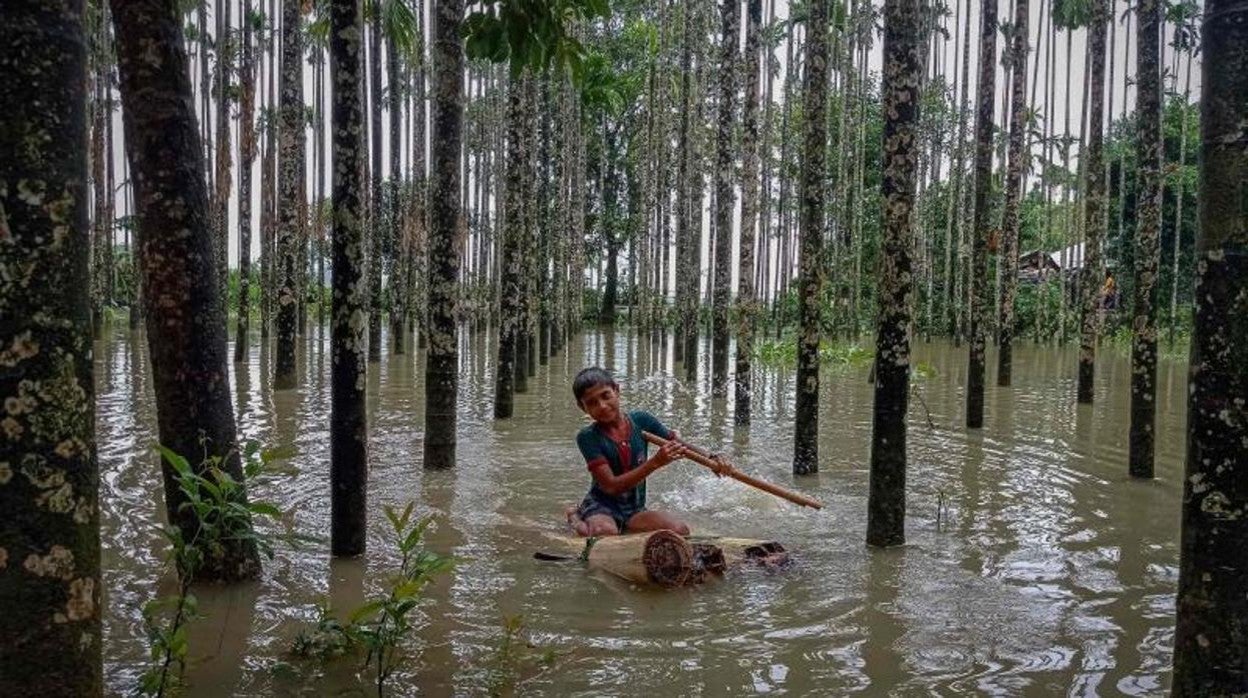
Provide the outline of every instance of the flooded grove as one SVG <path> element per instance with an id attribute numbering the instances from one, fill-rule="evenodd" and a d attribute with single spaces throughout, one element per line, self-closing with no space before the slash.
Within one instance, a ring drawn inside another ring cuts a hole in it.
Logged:
<path id="1" fill-rule="evenodd" d="M 1169 689 L 1185 423 L 1186 364 L 1169 360 L 1160 364 L 1157 480 L 1133 482 L 1126 474 L 1129 362 L 1122 352 L 1101 351 L 1096 405 L 1075 405 L 1076 348 L 1017 347 L 1013 388 L 987 388 L 985 429 L 970 434 L 963 428 L 965 348 L 916 342 L 915 360 L 936 369 L 921 381 L 910 411 L 907 546 L 877 551 L 864 546 L 872 395 L 867 366 L 825 367 L 821 386 L 819 475 L 792 476 L 793 369 L 757 367 L 754 423 L 747 431 L 733 428 L 730 401 L 711 399 L 704 369 L 696 386 L 675 377 L 670 343 L 658 347 L 626 330 L 586 333 L 539 370 L 508 421 L 492 420 L 494 337 L 461 331 L 458 467 L 429 473 L 421 465 L 424 396 L 423 352 L 385 356 L 368 374 L 371 464 L 368 554 L 355 561 L 329 557 L 329 334 L 311 326 L 299 350 L 300 388 L 275 394 L 269 387 L 272 357 L 254 336 L 249 363 L 232 367 L 236 415 L 242 437 L 291 451 L 292 474 L 275 476 L 252 491 L 286 511 L 293 529 L 327 539 L 295 550 L 282 544 L 257 583 L 196 590 L 205 617 L 192 625 L 187 695 L 375 695 L 371 674 L 350 658 L 324 663 L 290 657 L 294 636 L 315 623 L 318 603 L 348 610 L 378 591 L 397 562 L 381 506 L 411 502 L 438 522 L 429 545 L 460 560 L 454 571 L 429 588 L 406 664 L 390 680 L 392 695 L 469 695 L 489 692 L 506 616 L 522 615 L 525 638 L 552 662 L 520 662 L 510 674 L 513 689 L 523 695 L 847 694 L 1159 694 Z M 741 571 L 703 587 L 670 591 L 639 589 L 568 563 L 536 562 L 531 555 L 561 533 L 562 508 L 581 497 L 590 479 L 572 438 L 585 419 L 570 398 L 570 376 L 589 363 L 615 370 L 626 406 L 649 409 L 695 444 L 721 449 L 744 471 L 823 500 L 821 512 L 800 508 L 685 463 L 672 464 L 651 478 L 651 507 L 683 512 L 696 532 L 780 540 L 795 554 L 796 564 L 780 572 Z M 130 694 L 147 659 L 141 604 L 172 586 L 155 526 L 163 515 L 146 337 L 112 325 L 96 349 L 104 572 L 106 693 Z"/>

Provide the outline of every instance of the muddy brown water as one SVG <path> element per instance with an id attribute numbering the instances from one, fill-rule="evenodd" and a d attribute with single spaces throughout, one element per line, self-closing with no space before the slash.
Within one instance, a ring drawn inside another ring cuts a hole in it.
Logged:
<path id="1" fill-rule="evenodd" d="M 1016 349 L 1013 388 L 988 388 L 985 430 L 963 430 L 965 347 L 916 343 L 915 361 L 935 371 L 918 383 L 933 429 L 917 399 L 910 410 L 907 546 L 885 552 L 864 547 L 872 395 L 865 366 L 827 367 L 822 374 L 818 476 L 792 477 L 793 369 L 758 367 L 754 423 L 747 431 L 733 428 L 730 403 L 711 398 L 705 370 L 697 385 L 676 378 L 669 352 L 624 331 L 583 335 L 537 372 L 508 422 L 492 420 L 494 342 L 487 334 L 461 335 L 458 467 L 442 473 L 422 469 L 423 353 L 384 357 L 368 373 L 371 459 L 368 553 L 359 560 L 330 560 L 327 541 L 294 549 L 281 545 L 255 584 L 196 590 L 205 616 L 192 626 L 187 695 L 376 695 L 372 673 L 350 658 L 320 663 L 290 657 L 292 638 L 315 622 L 318 603 L 348 610 L 379 591 L 397 559 L 381 507 L 415 501 L 418 513 L 436 517 L 430 545 L 459 559 L 455 571 L 429 588 L 405 662 L 390 680 L 391 695 L 468 695 L 512 691 L 524 695 L 911 694 L 1160 694 L 1169 689 L 1185 420 L 1185 363 L 1160 364 L 1157 480 L 1139 483 L 1126 476 L 1129 362 L 1120 352 L 1100 352 L 1097 404 L 1075 406 L 1076 350 L 1024 346 Z M 721 448 L 742 470 L 823 500 L 823 511 L 804 510 L 686 463 L 669 466 L 651 478 L 650 506 L 683 513 L 697 532 L 782 540 L 797 562 L 781 572 L 744 571 L 701 588 L 671 591 L 639 589 L 570 564 L 535 562 L 532 552 L 550 547 L 564 506 L 582 496 L 589 479 L 572 437 L 584 420 L 570 397 L 570 376 L 587 363 L 612 367 L 622 383 L 625 406 L 649 409 L 696 444 Z M 96 345 L 105 599 L 105 673 L 109 694 L 131 693 L 147 654 L 140 607 L 171 584 L 155 524 L 164 515 L 154 451 L 156 422 L 145 339 L 119 326 Z M 279 505 L 300 533 L 328 536 L 328 338 L 312 327 L 300 350 L 301 388 L 275 394 L 270 388 L 271 357 L 254 337 L 249 363 L 234 367 L 235 407 L 241 434 L 268 447 L 290 447 L 294 474 L 275 476 L 252 493 Z M 504 618 L 521 614 L 527 646 L 500 660 Z"/>

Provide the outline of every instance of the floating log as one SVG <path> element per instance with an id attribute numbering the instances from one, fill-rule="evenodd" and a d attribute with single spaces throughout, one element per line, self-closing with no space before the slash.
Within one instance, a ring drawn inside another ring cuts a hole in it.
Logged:
<path id="1" fill-rule="evenodd" d="M 699 584 L 714 576 L 721 576 L 731 567 L 741 565 L 775 568 L 788 563 L 788 553 L 778 542 L 750 539 L 709 537 L 705 536 L 686 539 L 671 531 L 657 531 L 587 539 L 577 538 L 559 538 L 568 555 L 539 553 L 534 556 L 542 560 L 581 559 L 591 569 L 598 569 L 631 582 L 670 588 Z"/>

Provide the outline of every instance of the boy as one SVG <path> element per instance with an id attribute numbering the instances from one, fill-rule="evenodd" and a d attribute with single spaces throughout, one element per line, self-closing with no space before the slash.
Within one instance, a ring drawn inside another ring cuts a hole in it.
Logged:
<path id="1" fill-rule="evenodd" d="M 688 536 L 690 530 L 687 525 L 669 514 L 646 510 L 646 478 L 660 468 L 685 456 L 687 451 L 674 430 L 670 430 L 649 413 L 642 411 L 621 411 L 619 401 L 619 386 L 607 371 L 598 367 L 589 367 L 579 372 L 573 380 L 573 391 L 579 407 L 595 421 L 577 433 L 577 444 L 593 477 L 589 491 L 579 506 L 568 510 L 568 520 L 579 536 L 599 536 L 666 529 Z M 669 440 L 655 455 L 647 459 L 647 444 L 642 435 L 643 430 Z"/>

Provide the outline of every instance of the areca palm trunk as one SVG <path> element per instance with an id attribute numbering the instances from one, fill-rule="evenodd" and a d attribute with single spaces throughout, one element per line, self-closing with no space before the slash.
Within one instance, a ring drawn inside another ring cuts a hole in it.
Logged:
<path id="1" fill-rule="evenodd" d="M 0 393 L 6 401 L 6 437 L 0 449 L 0 505 L 6 521 L 0 529 L 0 547 L 9 562 L 0 580 L 0 604 L 6 617 L 0 629 L 0 695 L 100 695 L 103 689 L 99 515 L 99 473 L 95 440 L 90 286 L 81 282 L 89 275 L 91 233 L 88 220 L 87 43 L 83 0 L 55 3 L 30 1 L 0 3 L 0 26 L 5 27 L 0 49 L 0 100 L 5 106 L 5 127 L 0 129 L 0 205 L 4 243 L 0 264 L 7 270 L 22 269 L 23 281 L 7 278 L 0 299 L 0 346 L 4 346 L 5 368 L 0 374 Z M 61 500 L 61 492 L 70 492 L 65 508 L 48 505 Z"/>
<path id="2" fill-rule="evenodd" d="M 379 2 L 373 2 L 368 37 L 368 87 L 370 95 L 368 132 L 371 140 L 371 193 L 369 207 L 369 262 L 367 266 L 367 280 L 370 296 L 370 305 L 368 327 L 368 362 L 379 362 L 381 353 L 382 278 L 382 256 L 384 229 L 382 182 L 383 169 L 382 118 L 382 87 L 381 72 L 382 50 L 382 10 Z M 458 200 L 458 190 L 455 195 Z"/>
<path id="3" fill-rule="evenodd" d="M 402 135 L 403 76 L 399 56 L 399 48 L 394 38 L 390 37 L 387 42 L 387 65 L 389 97 L 390 187 L 389 214 L 387 223 L 388 243 L 391 250 L 391 275 L 390 290 L 391 312 L 390 323 L 394 353 L 399 356 L 405 353 L 404 334 L 406 303 L 403 285 L 394 281 L 402 277 L 401 256 L 398 252 L 402 246 L 401 207 Z"/>
<path id="4" fill-rule="evenodd" d="M 735 207 L 733 141 L 737 86 L 738 39 L 740 31 L 740 3 L 736 0 L 729 0 L 721 4 L 721 33 L 716 165 L 716 224 L 715 269 L 712 321 L 712 393 L 719 396 L 726 395 L 729 348 L 728 307 L 731 301 L 731 281 L 732 221 Z"/>
<path id="5" fill-rule="evenodd" d="M 1163 155 L 1162 124 L 1162 97 L 1160 48 L 1161 0 L 1142 0 L 1138 7 L 1137 92 L 1136 112 L 1138 177 L 1137 222 L 1134 255 L 1132 367 L 1129 444 L 1129 472 L 1133 477 L 1152 478 L 1154 473 L 1157 355 L 1157 283 L 1160 254 L 1159 240 L 1161 217 L 1161 170 Z"/>
<path id="6" fill-rule="evenodd" d="M 524 90 L 521 78 L 513 77 L 508 92 L 507 125 L 507 179 L 505 201 L 506 226 L 501 232 L 499 244 L 501 282 L 498 335 L 497 366 L 495 381 L 494 415 L 496 419 L 510 418 L 513 414 L 516 376 L 517 347 L 521 318 L 520 294 L 523 269 L 520 248 L 523 241 L 522 190 L 523 170 L 526 160 L 524 130 Z"/>
<path id="7" fill-rule="evenodd" d="M 1243 126 L 1248 119 L 1248 36 L 1243 4 L 1227 0 L 1209 0 L 1205 5 L 1201 45 L 1202 55 L 1199 178 L 1199 225 L 1195 246 L 1194 322 L 1189 375 L 1187 445 L 1182 514 L 1173 689 L 1175 697 L 1248 694 L 1248 601 L 1242 580 L 1248 575 L 1248 453 L 1248 422 L 1245 418 L 1244 397 L 1248 392 L 1248 305 L 1248 231 L 1244 227 L 1245 181 L 1248 165 Z"/>
<path id="8" fill-rule="evenodd" d="M 427 284 L 429 309 L 428 348 L 426 355 L 426 409 L 424 463 L 426 468 L 446 468 L 455 465 L 458 351 L 455 318 L 455 290 L 460 265 L 455 243 L 462 213 L 459 203 L 459 158 L 462 141 L 463 111 L 462 103 L 464 55 L 460 27 L 463 17 L 463 0 L 439 0 L 433 15 L 433 94 L 431 192 L 428 280 Z"/>
<path id="9" fill-rule="evenodd" d="M 243 10 L 240 73 L 241 71 L 240 130 L 239 193 L 239 293 L 237 311 L 234 362 L 239 363 L 245 361 L 248 355 L 250 318 L 250 307 L 252 188 L 252 168 L 255 157 L 255 124 L 253 118 L 256 86 L 251 24 L 252 5 L 250 0 L 244 0 Z"/>
<path id="10" fill-rule="evenodd" d="M 304 113 L 302 81 L 302 40 L 300 4 L 297 0 L 283 0 L 280 84 L 280 125 L 278 135 L 278 214 L 276 247 L 277 315 L 277 350 L 275 364 L 274 389 L 292 389 L 297 383 L 295 364 L 298 297 L 298 277 L 302 269 L 299 252 L 300 233 L 303 222 L 304 196 L 304 140 L 303 133 Z"/>
<path id="11" fill-rule="evenodd" d="M 913 246 L 916 162 L 919 155 L 918 130 L 921 67 L 919 27 L 920 0 L 886 0 L 884 8 L 883 136 L 882 213 L 883 246 L 881 259 L 878 328 L 876 343 L 873 422 L 868 509 L 867 544 L 879 547 L 905 544 L 906 415 L 909 397 L 911 294 L 913 287 L 911 271 L 911 252 Z"/>
<path id="12" fill-rule="evenodd" d="M 1084 169 L 1086 178 L 1085 245 L 1083 262 L 1081 337 L 1078 386 L 1078 402 L 1091 403 L 1094 397 L 1095 354 L 1100 322 L 1101 290 L 1100 280 L 1102 263 L 1101 246 L 1106 223 L 1106 181 L 1103 157 L 1104 86 L 1106 63 L 1106 0 L 1092 0 L 1092 12 L 1089 30 L 1090 54 L 1090 96 L 1088 112 L 1087 157 Z"/>
<path id="13" fill-rule="evenodd" d="M 760 51 L 759 38 L 762 0 L 747 0 L 747 10 L 745 55 L 745 79 L 743 113 L 742 164 L 742 203 L 738 290 L 738 317 L 735 377 L 734 424 L 741 426 L 750 424 L 752 388 L 751 377 L 751 358 L 753 350 L 755 306 L 755 265 L 754 254 L 756 231 L 759 225 L 759 164 L 758 132 Z"/>
<path id="14" fill-rule="evenodd" d="M 992 227 L 988 199 L 991 186 L 993 106 L 994 107 L 997 6 L 996 0 L 982 0 L 980 16 L 979 78 L 975 138 L 975 174 L 972 253 L 970 273 L 970 307 L 966 424 L 968 428 L 983 428 L 985 358 L 986 343 L 985 322 L 989 301 L 987 297 L 987 246 Z"/>
<path id="15" fill-rule="evenodd" d="M 998 326 L 998 362 L 997 385 L 1010 386 L 1012 376 L 1012 348 L 1014 332 L 1014 306 L 1017 286 L 1021 191 L 1023 174 L 1028 168 L 1028 154 L 1024 149 L 1026 109 L 1028 34 L 1029 0 L 1015 0 L 1015 12 L 1010 65 L 1012 73 L 1011 106 L 1008 161 L 1005 188 L 1005 205 L 1002 230 L 1003 237 L 1000 262 L 1000 312 Z"/>
<path id="16" fill-rule="evenodd" d="M 955 315 L 960 318 L 960 304 L 955 281 L 954 250 L 958 250 L 957 261 L 961 261 L 962 232 L 960 206 L 962 195 L 961 189 L 963 178 L 967 113 L 966 102 L 969 79 L 970 32 L 971 0 L 965 0 L 966 4 L 964 25 L 962 30 L 960 94 L 955 111 L 958 122 L 956 140 L 953 146 L 953 161 L 951 171 L 951 180 L 946 217 L 944 273 L 944 290 L 942 306 L 942 319 L 947 331 L 958 341 L 960 334 L 961 321 L 957 319 L 955 325 Z M 962 12 L 962 3 L 958 2 L 959 12 Z M 955 47 L 955 62 L 958 55 Z M 955 220 L 957 238 L 955 242 Z"/>
<path id="17" fill-rule="evenodd" d="M 241 483 L 242 473 L 229 385 L 225 304 L 214 265 L 216 246 L 204 176 L 204 155 L 199 143 L 186 58 L 181 43 L 166 40 L 179 33 L 180 19 L 175 8 L 160 0 L 116 3 L 115 21 L 127 150 L 133 167 L 144 288 L 148 295 L 147 332 L 155 393 L 160 444 L 190 459 L 199 473 L 216 466 Z M 197 579 L 230 581 L 254 577 L 260 569 L 254 538 L 236 537 L 212 553 L 197 572 Z M 185 540 L 193 540 L 201 524 L 178 485 L 173 469 L 162 463 L 168 520 L 180 528 Z M 169 167 L 170 162 L 185 163 L 185 167 Z"/>
<path id="18" fill-rule="evenodd" d="M 330 8 L 330 75 L 332 87 L 332 165 L 333 169 L 331 383 L 330 441 L 331 445 L 331 548 L 334 555 L 351 556 L 363 553 L 366 545 L 366 508 L 368 449 L 368 430 L 365 406 L 367 364 L 364 328 L 356 319 L 366 312 L 368 293 L 363 282 L 365 269 L 363 188 L 362 173 L 367 147 L 362 135 L 363 113 L 362 94 L 358 87 L 362 71 L 362 15 L 359 0 L 334 0 Z"/>
<path id="19" fill-rule="evenodd" d="M 794 459 L 793 468 L 794 474 L 810 474 L 818 471 L 818 413 L 820 318 L 822 287 L 822 247 L 825 188 L 823 182 L 825 159 L 827 93 L 828 25 L 829 0 L 813 0 L 809 7 L 808 31 L 805 70 L 803 165 L 801 175 L 802 204 L 800 273 L 798 299 L 800 328 L 796 388 Z"/>
<path id="20" fill-rule="evenodd" d="M 684 28 L 682 37 L 681 82 L 682 105 L 680 119 L 678 140 L 677 205 L 677 289 L 676 302 L 681 319 L 678 325 L 675 350 L 676 362 L 696 363 L 696 352 L 686 356 L 688 334 L 693 333 L 696 346 L 696 286 L 693 290 L 694 299 L 690 299 L 689 281 L 698 273 L 693 262 L 698 252 L 691 243 L 694 207 L 690 168 L 693 147 L 691 128 L 691 113 L 694 108 L 692 72 L 693 40 L 693 2 L 684 4 Z"/>
<path id="21" fill-rule="evenodd" d="M 1185 79 L 1180 122 L 1179 163 L 1176 171 L 1174 231 L 1174 241 L 1172 263 L 1170 306 L 1167 336 L 1167 345 L 1174 346 L 1176 328 L 1179 321 L 1178 316 L 1179 275 L 1182 244 L 1183 202 L 1185 191 L 1185 177 L 1187 130 L 1192 60 L 1190 50 L 1186 56 Z"/>
<path id="22" fill-rule="evenodd" d="M 231 0 L 226 0 L 218 3 L 216 14 L 217 18 L 217 31 L 216 92 L 217 96 L 216 147 L 216 169 L 213 192 L 213 215 L 217 247 L 216 266 L 223 299 L 228 297 L 228 251 L 229 241 L 228 208 L 231 189 L 232 156 L 230 114 L 230 74 L 232 70 L 233 50 L 229 36 L 231 29 Z"/>

